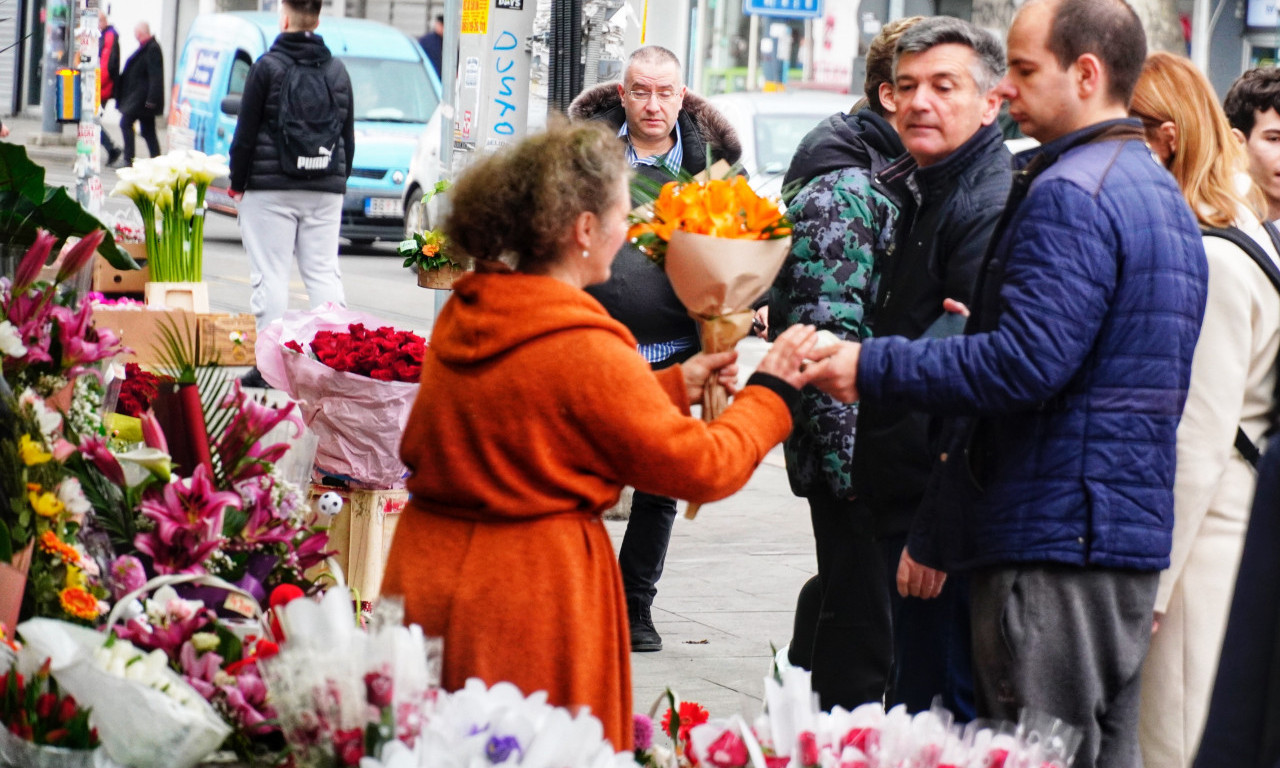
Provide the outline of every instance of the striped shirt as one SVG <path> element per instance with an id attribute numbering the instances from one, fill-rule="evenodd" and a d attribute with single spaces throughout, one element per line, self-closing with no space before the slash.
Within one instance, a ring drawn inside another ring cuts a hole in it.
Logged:
<path id="1" fill-rule="evenodd" d="M 631 166 L 661 166 L 673 175 L 678 176 L 683 170 L 682 134 L 677 120 L 675 127 L 675 141 L 673 147 L 665 154 L 640 158 L 629 138 L 628 127 L 625 119 L 616 135 L 620 138 L 626 139 L 625 143 L 627 159 Z M 690 336 L 669 341 L 649 344 L 639 344 L 636 349 L 650 365 L 662 362 L 678 354 L 697 348 L 698 342 L 696 337 Z"/>

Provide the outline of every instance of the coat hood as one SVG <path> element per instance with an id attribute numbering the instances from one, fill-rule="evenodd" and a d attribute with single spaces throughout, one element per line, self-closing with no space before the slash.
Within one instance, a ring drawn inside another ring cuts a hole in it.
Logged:
<path id="1" fill-rule="evenodd" d="M 783 184 L 786 188 L 799 179 L 801 186 L 822 175 L 854 165 L 870 169 L 872 165 L 871 152 L 885 159 L 891 159 L 903 154 L 905 150 L 896 131 L 884 118 L 869 109 L 865 108 L 854 114 L 838 113 L 826 119 L 806 135 L 794 154 Z"/>
<path id="2" fill-rule="evenodd" d="M 610 331 L 634 347 L 635 340 L 622 324 L 611 318 L 598 301 L 583 291 L 554 278 L 516 273 L 489 274 L 477 273 L 461 278 L 454 286 L 454 294 L 442 309 L 433 329 L 429 351 L 447 364 L 462 365 L 484 362 L 540 337 L 568 330 L 593 328 Z"/>
<path id="3" fill-rule="evenodd" d="M 685 94 L 682 110 L 696 125 L 703 141 L 717 154 L 734 163 L 741 157 L 742 147 L 736 131 L 727 118 L 706 99 L 691 92 Z M 625 112 L 617 89 L 618 83 L 614 81 L 600 84 L 581 92 L 572 102 L 567 114 L 573 120 L 602 120 L 619 129 L 625 120 Z"/>
<path id="4" fill-rule="evenodd" d="M 279 34 L 272 45 L 271 50 L 282 54 L 301 64 L 320 65 L 327 63 L 333 56 L 324 43 L 321 36 L 308 32 L 288 32 Z"/>

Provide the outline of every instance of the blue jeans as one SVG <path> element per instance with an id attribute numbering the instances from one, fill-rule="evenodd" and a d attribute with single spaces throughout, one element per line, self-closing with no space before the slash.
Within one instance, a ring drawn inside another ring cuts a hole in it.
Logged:
<path id="1" fill-rule="evenodd" d="M 886 692 L 886 706 L 903 704 L 913 713 L 929 709 L 935 696 L 941 696 L 941 703 L 955 715 L 956 722 L 963 723 L 975 719 L 976 713 L 972 661 L 968 574 L 949 574 L 941 594 L 933 599 L 903 598 L 897 591 L 896 580 L 897 567 L 906 538 L 904 534 L 881 538 L 881 547 L 887 572 L 894 617 L 894 661 Z"/>

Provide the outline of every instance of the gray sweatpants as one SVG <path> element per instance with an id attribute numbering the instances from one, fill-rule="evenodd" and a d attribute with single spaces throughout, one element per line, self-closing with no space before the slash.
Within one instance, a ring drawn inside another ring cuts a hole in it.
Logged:
<path id="1" fill-rule="evenodd" d="M 1048 713 L 1083 730 L 1084 737 L 1073 768 L 1142 768 L 1138 739 L 1140 671 L 1149 643 L 1159 574 L 1047 564 L 982 568 L 971 574 L 971 608 L 975 688 L 979 715 L 1017 721 L 1021 707 Z"/>
<path id="2" fill-rule="evenodd" d="M 259 330 L 282 316 L 288 307 L 290 275 L 295 258 L 313 310 L 326 302 L 345 303 L 338 257 L 338 244 L 343 196 L 339 193 L 278 190 L 247 190 L 238 206 L 242 240 L 249 259 L 251 292 L 250 306 Z"/>

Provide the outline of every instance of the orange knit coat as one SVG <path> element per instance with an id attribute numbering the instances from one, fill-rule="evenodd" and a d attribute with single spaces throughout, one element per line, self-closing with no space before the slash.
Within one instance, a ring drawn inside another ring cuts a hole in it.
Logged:
<path id="1" fill-rule="evenodd" d="M 647 492 L 708 503 L 741 489 L 768 450 L 788 434 L 792 420 L 783 399 L 765 387 L 746 386 L 721 418 L 709 425 L 688 415 L 689 405 L 678 365 L 655 375 L 636 351 L 633 336 L 586 293 L 553 278 L 518 274 L 478 274 L 459 281 L 437 320 L 424 361 L 421 387 L 402 441 L 401 456 L 411 471 L 411 500 L 400 519 L 385 571 L 383 595 L 404 595 L 407 620 L 421 625 L 428 635 L 444 637 L 443 687 L 455 691 L 474 675 L 489 684 L 510 680 L 527 693 L 546 689 L 551 703 L 572 708 L 587 706 L 603 723 L 606 735 L 620 751 L 632 749 L 629 635 L 624 594 L 613 548 L 601 517 L 628 484 Z"/>

